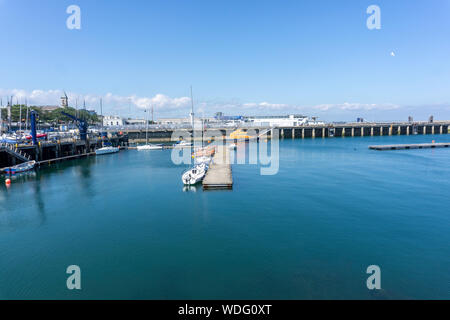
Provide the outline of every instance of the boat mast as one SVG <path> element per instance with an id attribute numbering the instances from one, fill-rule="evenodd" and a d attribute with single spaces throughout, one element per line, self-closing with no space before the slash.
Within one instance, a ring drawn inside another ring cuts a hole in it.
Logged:
<path id="1" fill-rule="evenodd" d="M 3 101 L 1 97 L 0 99 L 0 136 L 3 132 L 3 120 L 2 116 L 3 106 Z"/>
<path id="2" fill-rule="evenodd" d="M 21 132 L 22 126 L 22 106 L 20 103 L 19 108 L 19 132 Z M 17 102 L 18 104 L 18 99 Z"/>
<path id="3" fill-rule="evenodd" d="M 146 114 L 146 145 L 148 145 L 148 121 L 149 123 L 148 114 L 148 107 L 146 111 L 145 110 Z"/>
<path id="4" fill-rule="evenodd" d="M 101 120 L 101 129 L 103 132 L 103 121 L 102 106 L 102 98 L 100 98 L 100 106 Z"/>
<path id="5" fill-rule="evenodd" d="M 26 132 L 28 129 L 29 115 L 29 111 L 27 99 L 26 100 L 25 102 L 26 106 Z"/>
<path id="6" fill-rule="evenodd" d="M 12 95 L 9 103 L 8 112 L 8 131 L 9 133 L 12 129 L 12 113 L 13 103 L 13 99 L 14 95 L 13 97 Z"/>
<path id="7" fill-rule="evenodd" d="M 192 138 L 194 138 L 194 104 L 193 99 L 192 86 L 190 87 L 191 93 L 191 111 L 190 115 L 191 119 L 192 133 Z"/>

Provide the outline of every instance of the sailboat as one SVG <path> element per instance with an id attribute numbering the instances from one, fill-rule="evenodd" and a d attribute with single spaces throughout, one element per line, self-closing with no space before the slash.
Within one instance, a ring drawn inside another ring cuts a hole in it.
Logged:
<path id="1" fill-rule="evenodd" d="M 195 151 L 192 156 L 194 157 L 194 166 L 185 172 L 183 174 L 181 178 L 184 185 L 187 186 L 191 186 L 201 182 L 204 178 L 208 169 L 211 159 L 211 155 L 214 153 L 215 149 L 214 147 L 203 147 L 203 120 L 202 123 L 202 147 L 196 150 Z M 192 104 L 191 119 L 193 134 L 194 138 L 194 107 L 193 103 L 192 86 L 191 88 L 191 100 Z M 185 141 L 182 141 L 177 144 L 179 146 L 183 146 L 189 144 Z"/>
<path id="2" fill-rule="evenodd" d="M 154 150 L 158 150 L 163 149 L 162 145 L 158 145 L 150 144 L 148 142 L 148 126 L 149 122 L 148 117 L 148 110 L 146 110 L 147 115 L 146 124 L 147 122 L 146 129 L 146 143 L 145 145 L 141 145 L 136 147 L 138 151 Z"/>
<path id="3" fill-rule="evenodd" d="M 119 147 L 107 146 L 105 147 L 100 148 L 95 151 L 96 155 L 100 155 L 107 154 L 116 153 L 120 151 Z"/>
<path id="4" fill-rule="evenodd" d="M 116 153 L 120 151 L 120 148 L 118 147 L 108 146 L 104 146 L 103 139 L 102 140 L 102 148 L 95 150 L 96 155 L 100 155 L 107 154 Z M 102 104 L 102 99 L 100 99 L 100 104 L 102 119 L 102 130 L 100 131 L 103 131 L 103 123 Z"/>

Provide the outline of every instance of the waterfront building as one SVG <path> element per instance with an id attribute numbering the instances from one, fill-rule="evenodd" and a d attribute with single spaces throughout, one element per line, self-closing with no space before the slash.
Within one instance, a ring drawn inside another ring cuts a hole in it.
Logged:
<path id="1" fill-rule="evenodd" d="M 301 115 L 297 115 L 293 115 L 281 116 L 272 115 L 266 116 L 253 116 L 245 117 L 245 121 L 253 124 L 258 126 L 277 127 L 283 127 L 283 126 L 287 127 L 305 125 L 308 123 L 308 117 Z"/>
<path id="2" fill-rule="evenodd" d="M 159 118 L 157 122 L 158 124 L 167 125 L 173 125 L 190 123 L 190 118 Z"/>
<path id="3" fill-rule="evenodd" d="M 125 121 L 122 117 L 112 115 L 114 116 L 104 116 L 103 119 L 103 126 L 107 126 L 105 127 L 112 126 L 123 126 Z"/>
<path id="4" fill-rule="evenodd" d="M 146 120 L 144 119 L 126 119 L 125 121 L 127 125 L 146 125 Z"/>

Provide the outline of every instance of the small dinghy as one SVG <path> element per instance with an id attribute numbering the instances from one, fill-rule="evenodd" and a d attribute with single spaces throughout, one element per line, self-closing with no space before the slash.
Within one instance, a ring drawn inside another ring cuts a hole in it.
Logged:
<path id="1" fill-rule="evenodd" d="M 184 173 L 182 176 L 182 182 L 186 185 L 194 185 L 202 181 L 206 173 L 207 168 L 206 164 L 202 163 L 202 164 L 197 165 Z"/>
<path id="2" fill-rule="evenodd" d="M 4 172 L 7 174 L 15 174 L 28 171 L 33 169 L 35 167 L 36 163 L 37 162 L 33 160 L 33 161 L 26 162 L 9 168 L 6 168 Z"/>

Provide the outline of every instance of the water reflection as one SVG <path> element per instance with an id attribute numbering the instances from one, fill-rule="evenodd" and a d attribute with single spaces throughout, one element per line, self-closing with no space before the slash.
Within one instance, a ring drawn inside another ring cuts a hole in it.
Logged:
<path id="1" fill-rule="evenodd" d="M 39 172 L 34 170 L 9 176 L 10 175 L 4 177 L 5 179 L 9 178 L 12 182 L 11 186 L 7 187 L 5 192 L 2 192 L 2 196 L 0 199 L 1 210 L 0 227 L 4 227 L 13 228 L 22 227 L 31 223 L 41 226 L 46 222 L 46 215 L 45 206 L 41 190 L 42 178 Z M 23 203 L 23 197 L 32 198 L 34 201 L 37 210 L 29 210 L 29 207 L 24 206 L 22 210 L 16 210 L 17 206 L 21 206 Z"/>
<path id="2" fill-rule="evenodd" d="M 39 214 L 38 215 L 40 221 L 40 225 L 43 225 L 46 221 L 46 217 L 45 206 L 44 201 L 42 197 L 41 186 L 41 182 L 43 177 L 41 173 L 39 172 L 35 173 L 35 178 L 36 178 L 33 184 L 34 188 L 34 199 L 36 203 L 38 210 Z"/>
<path id="3" fill-rule="evenodd" d="M 93 158 L 87 161 L 70 161 L 63 163 L 55 163 L 48 167 L 38 168 L 34 170 L 13 175 L 5 175 L 0 180 L 2 184 L 0 194 L 0 228 L 15 229 L 30 225 L 41 226 L 45 224 L 47 220 L 46 195 L 45 191 L 46 187 L 45 183 L 57 176 L 70 175 L 71 170 L 77 179 L 67 179 L 69 184 L 77 183 L 82 191 L 86 196 L 91 197 L 95 194 L 91 183 L 93 178 L 91 165 L 96 162 Z M 5 183 L 5 179 L 11 179 L 11 185 L 6 187 Z M 66 176 L 61 178 L 66 180 Z"/>
<path id="4" fill-rule="evenodd" d="M 197 187 L 195 186 L 184 186 L 183 188 L 183 192 L 197 192 Z"/>
<path id="5" fill-rule="evenodd" d="M 81 188 L 84 194 L 90 197 L 95 195 L 94 189 L 92 187 L 92 175 L 91 164 L 95 164 L 95 160 L 93 159 L 89 159 L 89 161 L 85 161 L 82 165 L 78 165 L 76 168 L 78 175 Z"/>

